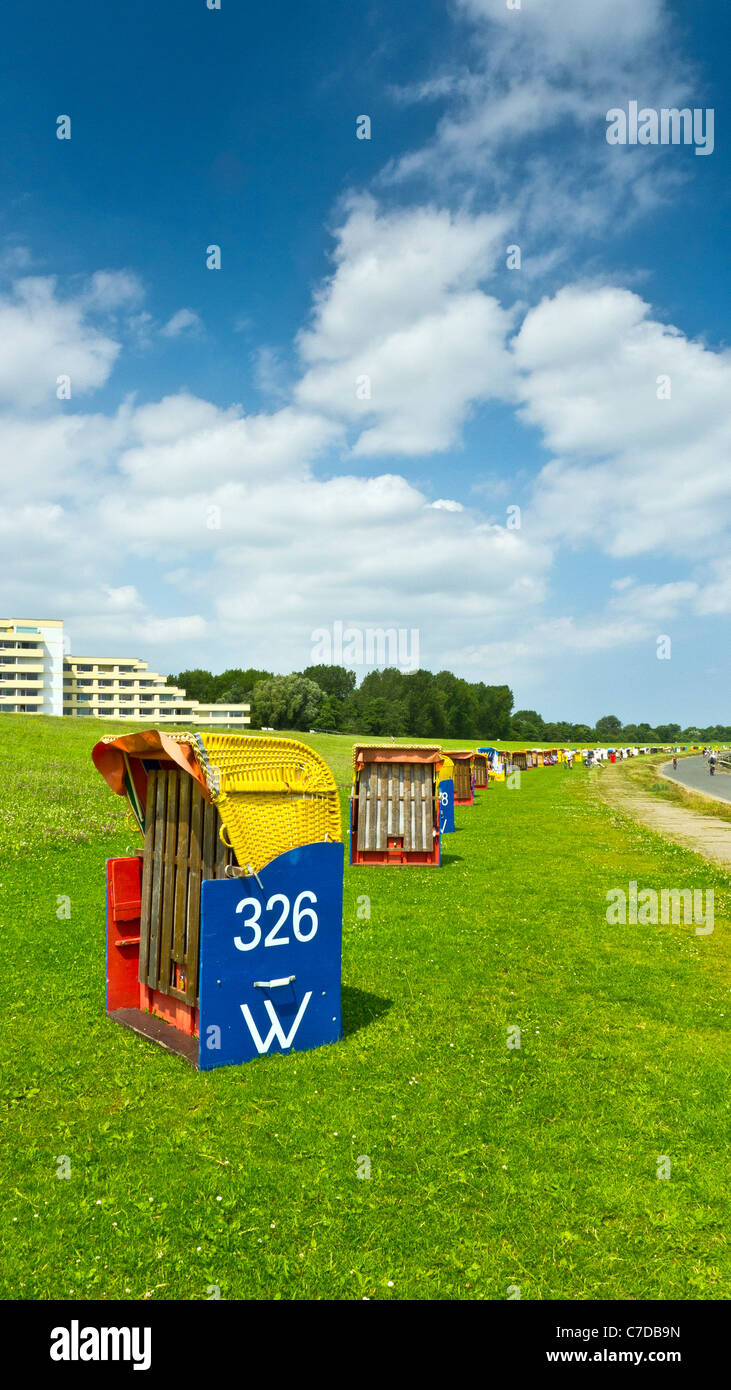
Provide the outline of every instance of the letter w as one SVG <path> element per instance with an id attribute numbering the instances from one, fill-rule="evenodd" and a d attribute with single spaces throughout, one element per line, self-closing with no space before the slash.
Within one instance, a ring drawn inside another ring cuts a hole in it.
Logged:
<path id="1" fill-rule="evenodd" d="M 285 1034 L 275 1009 L 270 1000 L 265 1000 L 264 1005 L 272 1025 L 266 1039 L 262 1039 L 247 1005 L 241 1004 L 241 1009 L 256 1047 L 259 1054 L 267 1053 L 275 1036 L 284 1051 L 291 1046 L 298 1028 L 313 992 L 308 991 L 304 996 L 289 1033 Z"/>

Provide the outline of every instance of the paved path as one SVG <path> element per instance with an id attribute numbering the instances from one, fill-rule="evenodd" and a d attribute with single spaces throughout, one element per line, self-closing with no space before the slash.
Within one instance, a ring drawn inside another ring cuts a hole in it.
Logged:
<path id="1" fill-rule="evenodd" d="M 673 771 L 672 762 L 663 765 L 661 770 L 663 775 L 695 791 L 701 791 L 718 799 L 731 802 L 731 774 L 717 771 L 711 778 L 706 761 L 701 755 L 688 758 L 679 758 L 677 771 Z"/>
<path id="2" fill-rule="evenodd" d="M 634 789 L 621 777 L 608 777 L 603 772 L 601 780 L 596 785 L 600 795 L 609 804 L 666 837 L 725 867 L 731 867 L 731 823 L 717 816 L 702 814 L 689 807 L 675 805 L 651 794 Z M 700 772 L 714 788 L 723 779 L 731 784 L 731 775 L 717 773 L 711 778 L 707 770 L 701 767 Z M 686 760 L 703 763 L 703 758 Z M 691 783 L 684 783 L 694 790 Z M 683 762 L 679 762 L 679 772 Z"/>

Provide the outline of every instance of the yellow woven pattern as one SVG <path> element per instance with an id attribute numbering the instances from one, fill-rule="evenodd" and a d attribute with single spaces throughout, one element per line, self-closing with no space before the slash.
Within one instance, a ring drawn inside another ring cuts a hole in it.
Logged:
<path id="1" fill-rule="evenodd" d="M 222 821 L 222 839 L 228 838 L 240 865 L 256 872 L 278 855 L 294 848 L 327 839 L 340 841 L 342 837 L 339 801 L 334 777 L 324 760 L 309 747 L 293 740 L 220 733 L 199 734 L 205 757 L 195 741 L 193 746 Z"/>

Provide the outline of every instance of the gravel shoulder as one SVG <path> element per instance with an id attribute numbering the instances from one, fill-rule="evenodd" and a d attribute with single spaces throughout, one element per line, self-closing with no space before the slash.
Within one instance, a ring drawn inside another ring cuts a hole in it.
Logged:
<path id="1" fill-rule="evenodd" d="M 716 816 L 696 812 L 690 808 L 673 804 L 649 793 L 639 791 L 620 776 L 607 775 L 603 772 L 597 777 L 597 792 L 603 801 L 667 838 L 681 844 L 708 859 L 727 867 L 731 867 L 731 822 Z M 727 797 L 716 798 L 689 783 L 682 784 L 693 788 L 694 794 L 704 796 L 711 800 L 727 801 Z M 681 780 L 667 776 L 664 768 L 658 774 L 670 781 Z"/>

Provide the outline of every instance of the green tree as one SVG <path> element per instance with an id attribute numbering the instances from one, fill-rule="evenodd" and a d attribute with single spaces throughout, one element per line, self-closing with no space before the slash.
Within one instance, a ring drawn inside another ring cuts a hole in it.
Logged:
<path id="1" fill-rule="evenodd" d="M 678 739 L 681 733 L 681 727 L 679 724 L 672 723 L 664 725 L 658 725 L 656 731 L 659 738 L 662 742 L 670 742 Z"/>
<path id="2" fill-rule="evenodd" d="M 342 728 L 343 703 L 329 695 L 324 701 L 311 726 L 319 731 L 332 732 L 340 732 Z"/>
<path id="3" fill-rule="evenodd" d="M 214 694 L 213 698 L 217 703 L 250 701 L 255 684 L 259 681 L 271 678 L 272 673 L 254 668 L 241 669 L 237 668 L 230 668 L 216 676 L 212 677 Z"/>
<path id="4" fill-rule="evenodd" d="M 255 683 L 253 694 L 252 725 L 282 729 L 305 730 L 313 727 L 327 698 L 325 694 L 317 684 L 299 675 L 277 676 Z"/>
<path id="5" fill-rule="evenodd" d="M 432 680 L 435 695 L 439 701 L 442 712 L 440 721 L 441 729 L 448 737 L 470 739 L 478 736 L 480 725 L 480 716 L 478 702 L 476 695 L 476 687 L 446 671 L 440 671 Z"/>
<path id="6" fill-rule="evenodd" d="M 534 710 L 518 710 L 511 718 L 511 734 L 513 738 L 539 741 L 543 741 L 544 722 L 541 716 Z"/>
<path id="7" fill-rule="evenodd" d="M 314 681 L 328 695 L 340 701 L 344 701 L 352 692 L 355 688 L 356 680 L 355 672 L 338 665 L 319 664 L 307 668 L 301 673 L 305 678 Z"/>
<path id="8" fill-rule="evenodd" d="M 369 701 L 365 709 L 363 717 L 363 731 L 368 734 L 378 736 L 384 736 L 393 731 L 388 728 L 389 706 L 384 698 L 376 698 Z"/>
<path id="9" fill-rule="evenodd" d="M 348 727 L 356 732 L 366 732 L 394 734 L 412 732 L 406 707 L 406 694 L 409 678 L 396 668 L 386 668 L 369 672 L 362 682 L 360 687 L 347 698 L 345 707 L 353 721 Z M 370 708 L 372 702 L 377 702 L 377 713 Z M 378 721 L 379 729 L 371 728 L 374 721 Z"/>
<path id="10" fill-rule="evenodd" d="M 567 721 L 559 721 L 552 723 L 548 723 L 544 725 L 543 741 L 555 741 L 558 743 L 564 743 L 570 740 L 572 725 Z"/>
<path id="11" fill-rule="evenodd" d="M 596 732 L 597 738 L 603 741 L 610 741 L 618 738 L 622 733 L 622 721 L 615 716 L 604 716 L 596 721 Z"/>
<path id="12" fill-rule="evenodd" d="M 414 736 L 422 738 L 439 738 L 446 733 L 445 710 L 435 678 L 431 672 L 421 669 L 404 677 L 404 701 L 406 708 L 407 728 Z"/>
<path id="13" fill-rule="evenodd" d="M 209 671 L 197 668 L 192 670 L 183 671 L 177 675 L 168 675 L 165 683 L 169 686 L 182 687 L 189 698 L 204 703 L 208 703 L 214 701 L 214 678 Z"/>
<path id="14" fill-rule="evenodd" d="M 501 739 L 509 737 L 511 716 L 514 699 L 512 690 L 506 685 L 490 686 L 481 682 L 471 686 L 477 705 L 477 717 L 478 723 L 477 736 L 486 739 Z"/>

